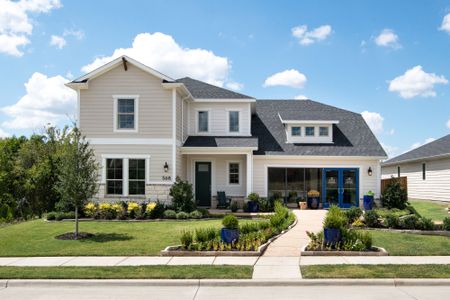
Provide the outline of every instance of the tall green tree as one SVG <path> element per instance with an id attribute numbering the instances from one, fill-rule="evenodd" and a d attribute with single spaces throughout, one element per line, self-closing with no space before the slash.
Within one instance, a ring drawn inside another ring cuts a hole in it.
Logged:
<path id="1" fill-rule="evenodd" d="M 64 138 L 61 151 L 61 161 L 59 171 L 59 176 L 58 189 L 63 199 L 60 200 L 75 208 L 75 225 L 74 238 L 77 239 L 79 231 L 78 212 L 97 192 L 98 187 L 97 183 L 99 166 L 95 158 L 94 152 L 85 138 L 77 127 L 74 127 L 70 133 Z"/>

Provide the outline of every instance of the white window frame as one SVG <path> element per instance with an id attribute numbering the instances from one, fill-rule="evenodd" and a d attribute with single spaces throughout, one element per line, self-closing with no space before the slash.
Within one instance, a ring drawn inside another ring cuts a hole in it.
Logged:
<path id="1" fill-rule="evenodd" d="M 242 110 L 240 109 L 227 109 L 227 123 L 226 121 L 227 130 L 226 130 L 229 135 L 237 135 L 241 134 L 242 122 Z M 237 112 L 238 114 L 238 131 L 230 131 L 230 113 L 232 112 Z"/>
<path id="2" fill-rule="evenodd" d="M 105 185 L 105 190 L 104 194 L 107 196 L 112 197 L 124 196 L 125 197 L 130 196 L 129 193 L 129 159 L 145 159 L 145 183 L 146 185 L 150 184 L 150 160 L 151 156 L 149 155 L 120 154 L 103 154 L 102 157 L 102 176 L 101 183 Z M 106 186 L 107 170 L 107 159 L 123 159 L 122 181 L 123 179 L 122 195 L 112 194 L 107 194 Z M 145 197 L 145 195 L 130 195 L 133 197 Z"/>
<path id="3" fill-rule="evenodd" d="M 113 95 L 114 104 L 113 114 L 114 112 L 113 119 L 113 131 L 116 132 L 133 133 L 138 132 L 139 118 L 139 95 Z M 122 129 L 118 128 L 118 100 L 120 99 L 133 99 L 134 101 L 134 128 L 132 129 Z"/>
<path id="4" fill-rule="evenodd" d="M 304 127 L 300 126 L 291 126 L 290 129 L 290 133 L 291 137 L 295 138 L 296 137 L 302 137 L 302 128 Z M 298 135 L 293 135 L 292 132 L 293 134 L 293 129 L 295 128 L 299 128 L 300 130 L 300 134 Z"/>
<path id="5" fill-rule="evenodd" d="M 200 109 L 196 109 L 195 125 L 196 129 L 196 134 L 199 135 L 206 135 L 210 133 L 211 131 L 211 109 L 207 108 L 198 108 Z M 208 112 L 208 130 L 206 131 L 199 131 L 199 113 L 201 112 Z"/>
<path id="6" fill-rule="evenodd" d="M 330 135 L 330 127 L 328 126 L 319 126 L 318 129 L 318 136 L 321 137 L 329 137 Z M 321 131 L 320 133 L 321 128 L 327 128 L 327 134 L 325 135 L 321 135 Z"/>
<path id="7" fill-rule="evenodd" d="M 242 161 L 238 161 L 232 160 L 234 161 L 227 161 L 226 164 L 227 168 L 226 170 L 227 186 L 241 186 L 242 180 Z M 239 179 L 238 183 L 230 183 L 230 164 L 238 164 L 238 173 Z"/>
<path id="8" fill-rule="evenodd" d="M 315 137 L 316 135 L 316 126 L 304 126 L 304 136 L 307 137 Z M 308 135 L 307 132 L 307 128 L 313 128 L 313 135 Z"/>

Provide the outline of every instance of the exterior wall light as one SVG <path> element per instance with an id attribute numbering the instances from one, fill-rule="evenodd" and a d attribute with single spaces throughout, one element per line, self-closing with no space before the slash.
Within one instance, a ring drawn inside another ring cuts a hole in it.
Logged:
<path id="1" fill-rule="evenodd" d="M 368 169 L 368 176 L 372 176 L 373 172 L 370 166 Z"/>
<path id="2" fill-rule="evenodd" d="M 168 172 L 169 168 L 169 166 L 167 162 L 166 161 L 164 165 L 163 169 L 164 167 L 164 172 Z"/>

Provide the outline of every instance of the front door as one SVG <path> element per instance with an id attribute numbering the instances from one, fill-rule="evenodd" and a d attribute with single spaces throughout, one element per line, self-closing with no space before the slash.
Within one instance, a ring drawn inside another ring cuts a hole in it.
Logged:
<path id="1" fill-rule="evenodd" d="M 207 207 L 211 206 L 211 162 L 195 162 L 195 194 L 196 202 L 198 206 L 207 206 Z"/>
<path id="2" fill-rule="evenodd" d="M 336 205 L 342 208 L 348 208 L 352 206 L 359 206 L 358 196 L 359 194 L 358 169 L 354 168 L 328 168 L 323 170 L 322 196 L 323 194 L 323 207 L 328 208 L 332 205 Z"/>

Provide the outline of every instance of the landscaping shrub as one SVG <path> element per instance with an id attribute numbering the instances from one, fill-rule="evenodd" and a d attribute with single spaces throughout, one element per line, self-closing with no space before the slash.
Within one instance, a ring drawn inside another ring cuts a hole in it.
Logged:
<path id="1" fill-rule="evenodd" d="M 249 212 L 249 206 L 248 202 L 244 202 L 243 207 L 243 211 L 245 212 Z"/>
<path id="2" fill-rule="evenodd" d="M 344 212 L 338 207 L 334 205 L 332 205 L 328 211 L 325 217 L 323 224 L 324 228 L 331 228 L 340 229 L 344 227 L 347 223 L 347 218 Z"/>
<path id="3" fill-rule="evenodd" d="M 259 210 L 262 212 L 270 212 L 274 211 L 274 208 L 275 200 L 271 198 L 260 198 L 258 202 L 259 206 Z"/>
<path id="4" fill-rule="evenodd" d="M 400 185 L 400 181 L 398 180 L 392 180 L 386 187 L 382 194 L 381 199 L 383 207 L 389 208 L 393 208 L 404 209 L 407 205 L 407 193 L 405 189 Z"/>
<path id="5" fill-rule="evenodd" d="M 445 217 L 443 220 L 443 224 L 442 226 L 444 230 L 450 231 L 450 217 Z"/>
<path id="6" fill-rule="evenodd" d="M 372 239 L 371 235 L 367 232 L 344 229 L 342 232 L 342 241 L 335 247 L 339 250 L 348 251 L 364 251 L 368 250 L 372 248 Z"/>
<path id="7" fill-rule="evenodd" d="M 7 204 L 3 204 L 1 205 L 0 206 L 0 222 L 11 222 L 13 219 L 13 212 L 12 208 L 8 205 Z"/>
<path id="8" fill-rule="evenodd" d="M 180 239 L 182 246 L 186 249 L 190 250 L 194 240 L 194 237 L 191 231 L 183 231 L 181 234 Z"/>
<path id="9" fill-rule="evenodd" d="M 423 217 L 419 219 L 420 227 L 420 229 L 425 230 L 434 230 L 434 223 L 432 219 L 428 218 L 425 218 Z"/>
<path id="10" fill-rule="evenodd" d="M 117 214 L 116 210 L 113 207 L 110 203 L 100 203 L 98 207 L 98 217 L 109 220 L 114 219 L 116 218 Z"/>
<path id="11" fill-rule="evenodd" d="M 74 212 L 57 212 L 55 216 L 55 220 L 58 221 L 60 221 L 64 219 L 74 219 L 75 217 L 75 216 Z"/>
<path id="12" fill-rule="evenodd" d="M 212 227 L 208 227 L 210 228 L 201 228 L 195 229 L 195 241 L 201 243 L 205 243 L 205 242 L 213 240 L 221 236 L 218 230 Z"/>
<path id="13" fill-rule="evenodd" d="M 199 210 L 194 210 L 196 211 L 192 211 L 189 215 L 190 218 L 193 219 L 200 219 L 204 216 L 203 215 Z"/>
<path id="14" fill-rule="evenodd" d="M 193 211 L 196 207 L 194 200 L 194 197 L 192 189 L 192 185 L 188 181 L 184 181 L 177 177 L 175 183 L 171 186 L 169 194 L 172 198 L 172 203 L 176 211 L 180 211 L 189 212 Z"/>
<path id="15" fill-rule="evenodd" d="M 380 222 L 378 213 L 374 210 L 369 210 L 371 211 L 366 211 L 364 215 L 364 220 L 365 224 L 369 227 L 375 228 L 380 227 Z"/>
<path id="16" fill-rule="evenodd" d="M 128 202 L 127 205 L 127 211 L 129 218 L 133 219 L 137 217 L 138 211 L 141 210 L 141 206 L 138 203 L 134 202 Z"/>
<path id="17" fill-rule="evenodd" d="M 164 218 L 169 219 L 176 219 L 177 215 L 175 211 L 173 210 L 166 210 L 165 212 L 164 210 L 163 216 Z"/>
<path id="18" fill-rule="evenodd" d="M 351 224 L 352 223 L 356 220 L 361 216 L 362 216 L 363 212 L 359 207 L 352 207 L 348 209 L 345 212 L 347 218 L 349 223 Z"/>
<path id="19" fill-rule="evenodd" d="M 165 208 L 164 204 L 163 204 L 158 200 L 157 200 L 153 209 L 148 213 L 148 217 L 151 219 L 155 219 L 162 218 L 164 214 Z"/>
<path id="20" fill-rule="evenodd" d="M 359 228 L 364 227 L 366 226 L 362 220 L 358 218 L 359 219 L 356 219 L 352 224 L 351 223 L 352 227 L 356 227 Z"/>
<path id="21" fill-rule="evenodd" d="M 230 206 L 231 211 L 233 212 L 237 212 L 238 210 L 238 203 L 236 201 L 232 201 L 231 205 Z"/>
<path id="22" fill-rule="evenodd" d="M 265 230 L 269 228 L 270 228 L 270 221 L 261 221 L 256 223 L 258 224 L 260 230 Z"/>
<path id="23" fill-rule="evenodd" d="M 399 226 L 400 220 L 398 216 L 393 213 L 386 215 L 385 219 L 385 226 L 389 228 L 398 228 Z"/>
<path id="24" fill-rule="evenodd" d="M 56 219 L 56 214 L 58 213 L 54 212 L 49 212 L 48 214 L 47 212 L 46 219 L 49 221 L 51 221 Z"/>
<path id="25" fill-rule="evenodd" d="M 245 223 L 241 225 L 240 224 L 239 230 L 240 234 L 246 234 L 251 232 L 255 232 L 259 230 L 260 230 L 260 228 L 258 222 L 247 222 L 249 223 Z"/>
<path id="26" fill-rule="evenodd" d="M 406 215 L 408 216 L 401 217 L 400 220 L 399 224 L 400 228 L 405 229 L 420 229 L 420 227 L 419 218 L 415 215 Z"/>
<path id="27" fill-rule="evenodd" d="M 86 217 L 94 218 L 97 212 L 97 205 L 95 203 L 91 202 L 90 202 L 85 205 L 83 212 Z"/>
<path id="28" fill-rule="evenodd" d="M 223 218 L 222 223 L 223 226 L 228 229 L 238 229 L 239 227 L 239 222 L 235 215 L 228 214 Z"/>
<path id="29" fill-rule="evenodd" d="M 189 217 L 189 213 L 188 213 L 181 211 L 180 213 L 179 211 L 176 215 L 176 218 L 179 219 L 188 219 Z"/>
<path id="30" fill-rule="evenodd" d="M 250 193 L 247 198 L 248 198 L 249 201 L 253 201 L 258 202 L 260 198 L 259 194 L 255 193 Z"/>
<path id="31" fill-rule="evenodd" d="M 210 214 L 208 210 L 209 209 L 203 208 L 197 208 L 196 210 L 202 214 L 203 218 L 206 218 L 210 216 Z"/>

